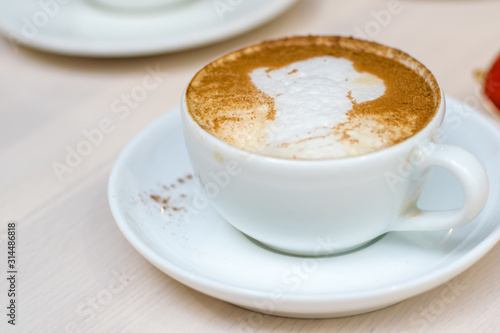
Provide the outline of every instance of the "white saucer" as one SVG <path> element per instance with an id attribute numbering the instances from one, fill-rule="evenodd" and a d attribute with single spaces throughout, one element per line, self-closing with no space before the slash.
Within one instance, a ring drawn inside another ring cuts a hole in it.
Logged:
<path id="1" fill-rule="evenodd" d="M 67 1 L 50 1 L 52 6 L 40 6 L 48 1 L 29 0 L 17 1 L 0 0 L 0 30 L 14 43 L 22 43 L 34 48 L 57 53 L 74 55 L 108 57 L 147 55 L 188 49 L 226 39 L 247 31 L 274 18 L 290 7 L 297 0 L 268 0 L 236 1 L 190 0 L 183 4 L 147 11 L 137 12 L 115 11 L 98 6 L 87 0 Z M 215 8 L 216 3 L 228 5 Z"/>
<path id="2" fill-rule="evenodd" d="M 500 238 L 500 176 L 498 170 L 500 163 L 500 133 L 480 115 L 455 100 L 448 98 L 448 109 L 444 127 L 448 143 L 462 146 L 471 151 L 480 159 L 487 169 L 491 188 L 487 206 L 475 220 L 462 228 L 440 232 L 413 232 L 389 233 L 365 248 L 342 255 L 320 258 L 308 258 L 289 256 L 273 252 L 260 247 L 228 224 L 209 206 L 201 210 L 193 210 L 205 204 L 197 191 L 184 145 L 179 109 L 172 110 L 146 128 L 123 150 L 112 171 L 109 182 L 109 202 L 115 220 L 128 241 L 148 260 L 162 271 L 186 285 L 201 292 L 248 309 L 275 315 L 310 318 L 333 317 L 357 314 L 385 307 L 426 291 L 441 284 L 467 269 L 495 245 Z M 462 194 L 456 179 L 437 169 L 421 200 L 422 207 L 449 209 L 461 205 Z M 193 199 L 199 200 L 194 206 Z"/>

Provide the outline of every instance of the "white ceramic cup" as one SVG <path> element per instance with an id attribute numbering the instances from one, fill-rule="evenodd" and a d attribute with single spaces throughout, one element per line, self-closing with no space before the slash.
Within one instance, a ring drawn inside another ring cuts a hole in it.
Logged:
<path id="1" fill-rule="evenodd" d="M 426 127 L 412 137 L 391 147 L 372 153 L 354 157 L 328 160 L 295 160 L 270 157 L 248 152 L 230 145 L 203 130 L 187 111 L 184 91 L 181 106 L 186 145 L 195 174 L 207 196 L 219 214 L 237 229 L 261 243 L 278 251 L 298 255 L 317 256 L 338 253 L 357 248 L 390 231 L 415 230 L 444 230 L 461 226 L 469 222 L 481 211 L 487 200 L 488 190 L 487 176 L 481 163 L 469 152 L 459 147 L 445 144 L 436 144 L 434 139 L 441 133 L 440 127 L 445 113 L 445 99 L 441 89 L 441 101 L 436 114 Z M 428 175 L 429 168 L 434 166 L 444 168 L 456 177 L 463 189 L 465 198 L 463 206 L 459 209 L 435 212 L 420 210 L 416 204 Z"/>

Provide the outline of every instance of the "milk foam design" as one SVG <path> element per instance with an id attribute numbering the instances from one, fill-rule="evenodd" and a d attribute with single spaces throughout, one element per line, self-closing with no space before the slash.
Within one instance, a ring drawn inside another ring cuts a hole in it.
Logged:
<path id="1" fill-rule="evenodd" d="M 352 62 L 344 58 L 338 58 L 330 56 L 322 56 L 292 63 L 279 69 L 270 71 L 266 68 L 259 68 L 250 73 L 252 81 L 258 89 L 274 99 L 276 112 L 274 121 L 267 124 L 258 138 L 252 144 L 251 150 L 269 155 L 292 158 L 333 158 L 351 155 L 353 149 L 362 150 L 364 140 L 373 148 L 375 138 L 371 137 L 368 129 L 378 125 L 367 120 L 361 127 L 357 126 L 356 131 L 349 133 L 351 139 L 358 143 L 354 146 L 348 141 L 343 139 L 343 134 L 334 132 L 334 127 L 348 121 L 347 113 L 353 108 L 353 100 L 358 104 L 378 98 L 384 94 L 385 88 L 383 80 L 371 74 L 357 72 L 354 68 Z"/>

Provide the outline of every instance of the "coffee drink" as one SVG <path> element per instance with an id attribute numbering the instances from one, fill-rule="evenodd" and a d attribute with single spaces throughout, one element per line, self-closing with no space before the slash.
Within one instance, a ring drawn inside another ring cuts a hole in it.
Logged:
<path id="1" fill-rule="evenodd" d="M 182 98 L 180 110 L 186 147 L 196 179 L 218 214 L 238 230 L 261 244 L 281 252 L 305 256 L 329 255 L 355 249 L 390 231 L 433 230 L 449 230 L 469 222 L 479 213 L 487 200 L 488 182 L 483 166 L 470 152 L 452 145 L 432 142 L 439 131 L 445 115 L 444 96 L 432 74 L 421 64 L 403 52 L 374 43 L 345 37 L 323 37 L 307 36 L 268 41 L 233 52 L 214 61 L 195 74 Z M 440 166 L 454 175 L 464 191 L 464 205 L 458 209 L 435 212 L 420 210 L 416 204 L 429 174 L 428 169 Z"/>
<path id="2" fill-rule="evenodd" d="M 189 114 L 203 129 L 221 140 L 244 150 L 275 157 L 295 159 L 331 159 L 355 156 L 374 152 L 391 146 L 410 138 L 426 126 L 435 115 L 440 104 L 440 91 L 437 83 L 427 68 L 405 53 L 376 43 L 344 37 L 330 37 L 308 36 L 268 41 L 230 53 L 212 62 L 197 73 L 186 90 L 186 103 Z"/>

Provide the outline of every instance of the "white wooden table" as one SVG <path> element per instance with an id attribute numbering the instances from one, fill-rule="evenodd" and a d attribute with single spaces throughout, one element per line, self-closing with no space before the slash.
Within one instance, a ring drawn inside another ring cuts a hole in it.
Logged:
<path id="1" fill-rule="evenodd" d="M 156 56 L 124 59 L 98 59 L 61 56 L 21 47 L 16 51 L 6 38 L 0 38 L 0 229 L 1 233 L 0 332 L 238 332 L 239 323 L 249 317 L 250 312 L 192 290 L 159 271 L 134 250 L 118 229 L 111 215 L 107 199 L 107 182 L 110 170 L 120 150 L 145 126 L 177 105 L 187 80 L 209 60 L 235 47 L 265 39 L 297 34 L 318 34 L 365 35 L 371 39 L 404 50 L 421 61 L 433 71 L 446 93 L 473 106 L 500 129 L 500 122 L 487 114 L 477 101 L 477 84 L 471 75 L 474 69 L 487 67 L 500 50 L 500 1 L 379 1 L 302 0 L 283 15 L 271 22 L 248 33 L 227 41 L 192 50 Z M 500 326 L 500 244 L 477 263 L 448 283 L 386 309 L 347 318 L 316 320 L 304 320 L 262 316 L 253 328 L 257 332 L 496 332 Z M 9 221 L 17 221 L 17 315 L 15 327 L 7 324 L 6 233 Z M 108 131 L 92 151 L 59 177 L 52 167 L 54 161 L 63 163 L 70 149 L 74 149 L 89 131 L 103 125 Z M 130 112 L 118 120 L 112 110 L 118 101 L 143 81 L 151 69 L 158 69 L 157 84 L 144 99 L 129 108 Z M 460 290 L 453 301 L 439 307 L 431 306 L 451 286 Z M 390 17 L 383 16 L 381 11 L 392 9 Z M 104 119 L 115 118 L 111 129 Z"/>

